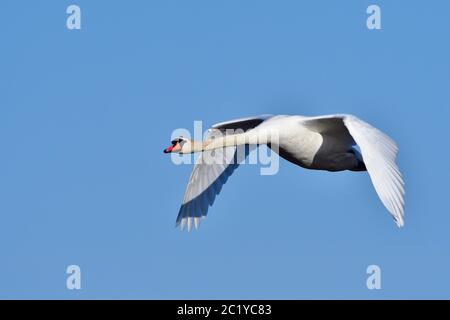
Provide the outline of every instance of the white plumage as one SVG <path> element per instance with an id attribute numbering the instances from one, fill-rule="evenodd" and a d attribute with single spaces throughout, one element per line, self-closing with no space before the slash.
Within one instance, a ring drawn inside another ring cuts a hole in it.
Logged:
<path id="1" fill-rule="evenodd" d="M 283 158 L 304 168 L 317 170 L 340 171 L 344 170 L 359 171 L 367 171 L 378 195 L 384 205 L 391 214 L 399 227 L 404 226 L 404 181 L 395 160 L 398 148 L 395 142 L 384 133 L 355 116 L 342 114 L 315 117 L 295 116 L 276 116 L 266 115 L 223 122 L 212 126 L 203 142 L 195 142 L 181 137 L 173 142 L 173 146 L 164 151 L 186 153 L 201 152 L 192 172 L 177 219 L 177 227 L 190 229 L 199 227 L 200 219 L 206 217 L 207 212 L 229 177 L 245 158 L 248 150 L 245 145 L 266 144 Z M 277 134 L 268 136 L 266 132 L 274 132 Z M 240 133 L 233 133 L 232 130 L 240 130 Z"/>

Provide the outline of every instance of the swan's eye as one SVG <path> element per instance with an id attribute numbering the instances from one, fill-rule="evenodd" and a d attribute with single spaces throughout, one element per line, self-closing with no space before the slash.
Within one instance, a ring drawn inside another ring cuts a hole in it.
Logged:
<path id="1" fill-rule="evenodd" d="M 184 140 L 182 138 L 178 138 L 173 140 L 170 142 L 174 145 L 178 143 L 180 143 Z"/>

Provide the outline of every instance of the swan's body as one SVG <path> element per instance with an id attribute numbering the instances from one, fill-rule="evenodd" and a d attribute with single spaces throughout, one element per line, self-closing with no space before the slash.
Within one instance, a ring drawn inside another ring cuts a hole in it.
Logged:
<path id="1" fill-rule="evenodd" d="M 202 142 L 191 141 L 183 138 L 173 141 L 173 146 L 166 149 L 165 152 L 173 152 L 186 153 L 201 152 L 190 178 L 176 224 L 183 230 L 186 225 L 189 231 L 193 226 L 198 227 L 201 218 L 206 217 L 208 207 L 212 205 L 223 184 L 243 159 L 236 152 L 238 146 L 265 144 L 285 159 L 297 165 L 307 169 L 335 171 L 349 170 L 354 171 L 368 171 L 374 186 L 381 200 L 391 214 L 399 227 L 404 225 L 403 179 L 395 162 L 397 150 L 395 142 L 382 132 L 352 115 L 334 115 L 314 117 L 294 116 L 275 116 L 265 115 L 224 122 L 212 126 L 206 139 Z M 212 149 L 214 156 L 211 162 Z M 240 130 L 239 134 L 232 130 Z M 206 161 L 207 155 L 210 159 Z"/>

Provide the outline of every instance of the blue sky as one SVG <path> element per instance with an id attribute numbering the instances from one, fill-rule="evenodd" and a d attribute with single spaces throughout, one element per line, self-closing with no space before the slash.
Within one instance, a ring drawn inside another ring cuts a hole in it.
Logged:
<path id="1" fill-rule="evenodd" d="M 72 1 L 5 1 L 0 1 L 0 37 L 2 44 L 0 67 L 0 255 L 0 298 L 135 298 L 144 299 L 241 298 L 288 299 L 311 298 L 450 298 L 450 212 L 448 203 L 450 112 L 449 106 L 450 56 L 448 1 L 415 2 L 407 1 Z M 314 115 L 350 112 L 375 125 L 395 139 L 400 147 L 398 162 L 406 181 L 406 226 L 399 230 L 377 197 L 366 173 L 308 171 L 281 160 L 278 175 L 260 176 L 258 166 L 242 166 L 231 176 L 198 232 L 185 233 L 173 227 L 192 166 L 175 166 L 163 152 L 175 128 L 192 128 L 194 119 L 208 124 L 261 113 Z M 374 2 L 382 9 L 382 31 L 366 29 L 366 7 Z M 82 8 L 82 30 L 66 29 L 66 7 L 74 2 Z M 81 266 L 82 290 L 66 290 L 66 266 L 73 264 Z M 366 268 L 373 263 L 382 269 L 382 290 L 366 289 Z"/>

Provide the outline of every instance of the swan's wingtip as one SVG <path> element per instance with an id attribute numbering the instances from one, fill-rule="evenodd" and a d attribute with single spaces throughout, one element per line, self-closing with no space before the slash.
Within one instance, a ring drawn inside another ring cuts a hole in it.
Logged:
<path id="1" fill-rule="evenodd" d="M 200 217 L 189 217 L 187 218 L 183 218 L 179 220 L 177 220 L 175 224 L 175 228 L 179 228 L 180 232 L 181 231 L 187 230 L 189 232 L 191 231 L 199 228 L 201 219 Z"/>
<path id="2" fill-rule="evenodd" d="M 404 226 L 404 220 L 402 219 L 395 219 L 395 222 L 398 228 L 403 228 Z"/>

